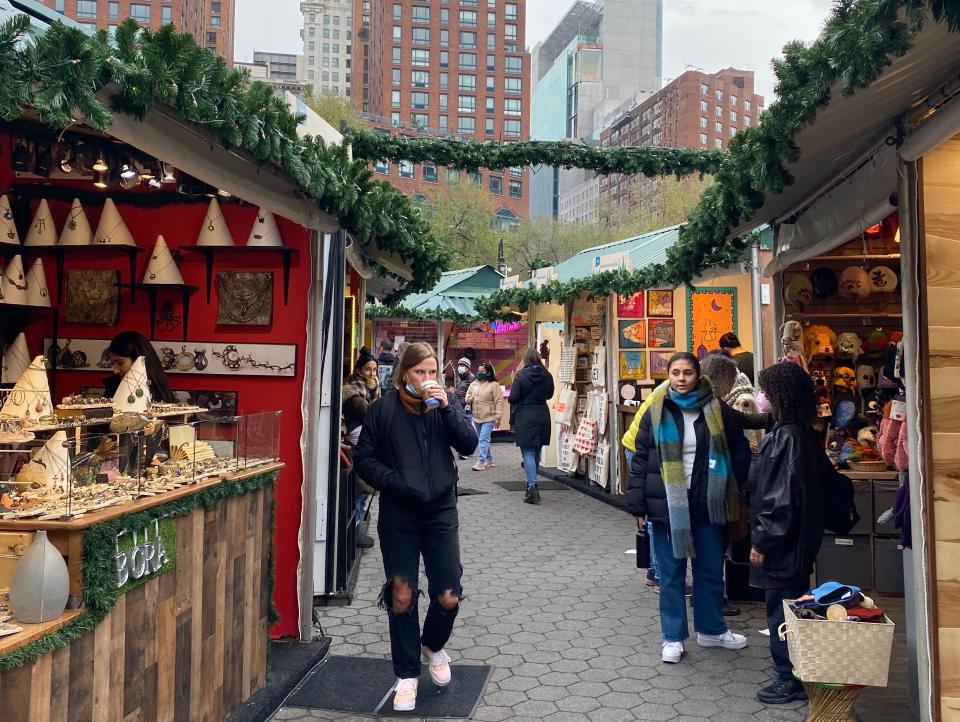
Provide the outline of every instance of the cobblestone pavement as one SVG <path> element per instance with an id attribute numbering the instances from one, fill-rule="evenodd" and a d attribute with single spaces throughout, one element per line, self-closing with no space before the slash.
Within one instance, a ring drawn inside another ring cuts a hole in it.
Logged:
<path id="1" fill-rule="evenodd" d="M 459 498 L 465 597 L 448 650 L 455 663 L 486 663 L 495 668 L 475 719 L 487 721 L 612 722 L 635 720 L 803 720 L 805 707 L 798 704 L 768 708 L 754 700 L 758 686 L 767 683 L 771 666 L 766 638 L 758 633 L 765 623 L 760 606 L 743 607 L 743 614 L 730 620 L 731 628 L 748 636 L 750 645 L 742 651 L 701 649 L 692 640 L 681 665 L 665 665 L 660 662 L 660 637 L 656 595 L 644 587 L 633 556 L 623 553 L 635 543 L 632 522 L 623 512 L 572 490 L 542 492 L 543 502 L 539 507 L 522 504 L 522 492 L 506 492 L 494 482 L 522 479 L 517 448 L 500 443 L 493 446 L 497 466 L 481 473 L 469 470 L 472 461 L 461 462 L 461 485 L 488 493 Z M 383 579 L 379 550 L 374 550 L 363 559 L 354 602 L 350 607 L 319 609 L 324 631 L 333 638 L 331 655 L 389 656 L 386 617 L 374 604 Z M 369 718 L 286 707 L 275 715 L 276 720 L 344 720 Z"/>

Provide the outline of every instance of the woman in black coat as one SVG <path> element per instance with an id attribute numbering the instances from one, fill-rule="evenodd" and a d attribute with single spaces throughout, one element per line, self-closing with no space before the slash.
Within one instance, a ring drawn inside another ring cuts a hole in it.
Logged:
<path id="1" fill-rule="evenodd" d="M 551 442 L 551 418 L 547 402 L 554 396 L 554 383 L 552 375 L 544 366 L 540 354 L 533 348 L 528 348 L 523 354 L 521 370 L 515 375 L 508 400 L 511 407 L 511 425 L 514 430 L 516 443 L 520 448 L 527 480 L 525 503 L 540 504 L 540 497 L 537 482 L 538 467 L 542 448 Z"/>

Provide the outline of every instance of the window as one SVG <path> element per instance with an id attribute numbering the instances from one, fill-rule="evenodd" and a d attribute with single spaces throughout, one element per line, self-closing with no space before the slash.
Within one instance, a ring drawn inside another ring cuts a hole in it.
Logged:
<path id="1" fill-rule="evenodd" d="M 439 126 L 440 130 L 447 131 L 449 127 L 448 115 L 440 115 L 439 118 Z"/>
<path id="2" fill-rule="evenodd" d="M 449 46 L 449 30 L 441 29 L 440 32 L 440 46 L 445 47 Z"/>
<path id="3" fill-rule="evenodd" d="M 448 110 L 448 100 L 449 96 L 445 93 L 441 93 L 439 96 L 439 108 L 442 112 Z"/>
<path id="4" fill-rule="evenodd" d="M 491 194 L 501 196 L 503 192 L 503 178 L 500 176 L 490 175 L 488 181 L 488 187 Z"/>
<path id="5" fill-rule="evenodd" d="M 489 114 L 495 113 L 495 98 L 488 95 L 485 99 L 485 112 Z"/>
<path id="6" fill-rule="evenodd" d="M 510 176 L 523 178 L 523 167 L 510 167 L 509 172 Z"/>
<path id="7" fill-rule="evenodd" d="M 315 66 L 315 56 L 311 55 L 309 56 L 308 57 L 308 65 L 313 66 Z"/>
<path id="8" fill-rule="evenodd" d="M 458 132 L 465 134 L 475 134 L 476 130 L 476 118 L 468 116 L 464 116 L 462 117 L 458 117 Z"/>
<path id="9" fill-rule="evenodd" d="M 707 101 L 701 99 L 700 104 L 700 108 L 701 112 L 708 112 L 708 105 Z"/>
<path id="10" fill-rule="evenodd" d="M 460 74 L 458 77 L 458 89 L 463 90 L 476 91 L 476 76 L 469 74 Z"/>
<path id="11" fill-rule="evenodd" d="M 212 12 L 219 12 L 219 2 L 211 3 Z M 309 23 L 316 23 L 316 13 L 309 13 Z M 213 6 L 216 6 L 216 9 L 213 9 Z"/>
<path id="12" fill-rule="evenodd" d="M 446 8 L 441 8 L 440 13 L 440 21 L 441 25 L 449 25 L 449 10 Z"/>
<path id="13" fill-rule="evenodd" d="M 456 168 L 447 168 L 447 183 L 453 185 L 458 184 L 460 180 L 461 174 L 460 169 Z"/>
<path id="14" fill-rule="evenodd" d="M 401 49 L 398 47 L 394 47 L 392 50 L 392 63 L 397 65 L 401 63 Z"/>
<path id="15" fill-rule="evenodd" d="M 709 91 L 709 86 L 705 83 L 701 83 L 700 86 L 700 91 L 702 95 L 707 95 Z"/>
<path id="16" fill-rule="evenodd" d="M 505 18 L 509 20 L 516 20 L 519 18 L 518 7 L 518 3 L 505 3 Z"/>
<path id="17" fill-rule="evenodd" d="M 329 54 L 330 48 L 330 44 L 325 42 L 321 44 L 321 52 L 324 54 Z"/>
<path id="18" fill-rule="evenodd" d="M 440 67 L 449 67 L 449 52 L 445 50 L 440 50 L 440 57 L 439 61 Z"/>
<path id="19" fill-rule="evenodd" d="M 119 18 L 119 2 L 108 2 L 108 19 L 114 20 Z"/>
<path id="20" fill-rule="evenodd" d="M 421 44 L 428 45 L 430 42 L 430 28 L 413 27 L 412 30 L 412 38 L 414 44 Z"/>
<path id="21" fill-rule="evenodd" d="M 338 15 L 334 15 L 333 18 L 333 25 L 338 26 L 336 25 L 340 25 L 340 16 Z"/>
<path id="22" fill-rule="evenodd" d="M 738 102 L 738 96 L 734 95 L 730 95 L 730 106 L 732 107 L 736 107 Z"/>
<path id="23" fill-rule="evenodd" d="M 432 163 L 426 163 L 422 165 L 423 178 L 425 182 L 438 183 L 438 170 L 436 165 Z"/>
<path id="24" fill-rule="evenodd" d="M 416 127 L 427 127 L 429 124 L 429 115 L 422 113 L 411 113 L 411 124 Z"/>
<path id="25" fill-rule="evenodd" d="M 720 138 L 716 138 L 715 141 L 715 146 L 718 150 L 723 148 L 723 140 Z"/>
<path id="26" fill-rule="evenodd" d="M 393 20 L 397 21 L 402 20 L 402 4 L 398 3 L 394 3 L 392 7 L 392 16 Z M 328 17 L 330 16 L 325 16 L 325 24 L 328 24 Z"/>
<path id="27" fill-rule="evenodd" d="M 743 119 L 743 120 L 745 127 L 751 127 L 751 120 L 750 116 L 745 115 Z"/>
<path id="28" fill-rule="evenodd" d="M 468 175 L 470 179 L 475 185 L 480 186 L 482 185 L 482 176 L 481 172 L 477 171 L 470 171 Z"/>
<path id="29" fill-rule="evenodd" d="M 507 94 L 518 94 L 522 93 L 522 78 L 505 77 L 504 80 L 504 89 Z"/>
<path id="30" fill-rule="evenodd" d="M 718 89 L 717 89 L 715 93 L 716 95 L 716 100 L 721 101 L 723 100 L 724 94 L 722 90 Z"/>
<path id="31" fill-rule="evenodd" d="M 391 124 L 394 126 L 399 126 L 401 122 L 400 116 L 400 112 L 391 112 Z"/>
<path id="32" fill-rule="evenodd" d="M 509 180 L 509 194 L 511 198 L 517 199 L 521 199 L 523 196 L 523 186 L 522 181 L 516 180 Z"/>
<path id="33" fill-rule="evenodd" d="M 207 32 L 206 35 L 207 45 L 215 45 L 217 41 L 217 32 Z"/>
<path id="34" fill-rule="evenodd" d="M 723 117 L 723 109 L 722 107 L 718 105 L 719 106 L 715 106 L 715 113 L 716 117 Z"/>
<path id="35" fill-rule="evenodd" d="M 521 133 L 521 124 L 520 120 L 508 119 L 504 121 L 504 133 L 506 136 L 519 137 Z"/>
<path id="36" fill-rule="evenodd" d="M 334 71 L 332 74 L 332 80 L 335 82 L 339 82 L 340 79 L 338 71 Z"/>
<path id="37" fill-rule="evenodd" d="M 340 32 L 338 29 L 334 29 L 332 35 L 334 40 L 339 40 L 340 38 Z"/>
<path id="38" fill-rule="evenodd" d="M 494 72 L 496 69 L 496 56 L 492 54 L 488 54 L 486 57 L 486 70 L 489 72 Z"/>
<path id="39" fill-rule="evenodd" d="M 719 134 L 720 133 L 722 133 L 722 129 L 723 127 L 721 122 L 717 121 L 715 124 L 715 132 Z"/>
<path id="40" fill-rule="evenodd" d="M 459 112 L 473 113 L 476 109 L 476 96 L 470 96 L 460 95 L 458 98 L 458 108 Z"/>
<path id="41" fill-rule="evenodd" d="M 330 25 L 330 14 L 329 16 L 328 14 L 323 16 L 323 24 L 326 25 Z"/>
<path id="42" fill-rule="evenodd" d="M 522 57 L 518 56 L 507 56 L 505 59 L 505 70 L 509 73 L 522 73 Z"/>
<path id="43" fill-rule="evenodd" d="M 411 107 L 418 109 L 427 109 L 429 106 L 429 94 L 422 92 L 411 92 Z"/>
<path id="44" fill-rule="evenodd" d="M 430 23 L 430 7 L 414 6 L 412 10 L 412 14 L 413 22 L 424 23 Z"/>
<path id="45" fill-rule="evenodd" d="M 493 118 L 485 118 L 485 135 L 489 136 L 493 136 L 495 131 L 495 122 Z"/>
<path id="46" fill-rule="evenodd" d="M 390 173 L 390 162 L 382 160 L 377 160 L 374 165 L 374 172 L 389 175 Z"/>
<path id="47" fill-rule="evenodd" d="M 463 53 L 463 52 L 458 55 L 459 66 L 464 69 L 477 69 L 477 56 L 473 53 Z"/>
<path id="48" fill-rule="evenodd" d="M 477 15 L 476 11 L 469 11 L 461 10 L 459 13 L 459 22 L 462 27 L 477 27 Z"/>
<path id="49" fill-rule="evenodd" d="M 439 87 L 442 89 L 447 89 L 449 81 L 449 74 L 446 72 L 441 72 L 439 75 Z"/>
<path id="50" fill-rule="evenodd" d="M 747 100 L 744 100 L 744 111 L 748 113 L 752 111 L 752 105 L 751 101 Z"/>
<path id="51" fill-rule="evenodd" d="M 330 59 L 328 57 L 324 56 L 322 59 L 322 65 L 325 67 L 329 67 L 330 63 Z"/>
<path id="52" fill-rule="evenodd" d="M 729 129 L 730 135 L 730 137 L 733 137 L 738 131 L 739 130 L 735 127 L 731 126 Z"/>
<path id="53" fill-rule="evenodd" d="M 412 65 L 417 66 L 430 66 L 430 51 L 423 49 L 412 49 L 411 51 Z"/>
<path id="54" fill-rule="evenodd" d="M 510 41 L 516 41 L 518 37 L 518 26 L 515 24 L 506 24 L 504 27 L 504 36 L 505 40 Z"/>
<path id="55" fill-rule="evenodd" d="M 311 80 L 315 80 L 315 71 L 313 70 L 308 70 L 308 79 Z"/>
<path id="56" fill-rule="evenodd" d="M 738 113 L 735 111 L 731 110 L 730 113 L 730 121 L 736 123 L 738 119 Z"/>
<path id="57" fill-rule="evenodd" d="M 495 76 L 486 76 L 486 91 L 491 93 L 495 92 Z"/>
<path id="58" fill-rule="evenodd" d="M 96 18 L 97 14 L 97 5 L 96 0 L 77 0 L 76 5 L 76 16 L 82 18 Z"/>
<path id="59" fill-rule="evenodd" d="M 315 41 L 309 41 L 308 44 L 308 51 L 311 52 L 315 52 L 316 48 L 316 46 Z"/>
<path id="60" fill-rule="evenodd" d="M 55 0 L 54 4 L 54 8 L 56 12 L 65 13 L 65 0 Z"/>
<path id="61" fill-rule="evenodd" d="M 392 26 L 392 38 L 393 42 L 401 42 L 402 38 L 402 26 Z"/>
<path id="62" fill-rule="evenodd" d="M 521 99 L 514 99 L 508 98 L 504 100 L 504 114 L 514 116 L 521 114 Z"/>
<path id="63" fill-rule="evenodd" d="M 708 122 L 706 118 L 701 116 L 700 119 L 700 127 L 704 129 L 708 127 L 707 126 Z"/>
<path id="64" fill-rule="evenodd" d="M 411 73 L 411 83 L 414 87 L 425 88 L 429 88 L 429 72 L 425 71 L 413 70 Z M 399 84 L 399 70 L 395 69 L 394 71 L 396 79 L 395 84 Z"/>
<path id="65" fill-rule="evenodd" d="M 221 25 L 220 20 L 221 20 L 219 16 L 212 16 L 210 20 L 211 20 L 211 26 L 219 28 Z M 168 8 L 163 8 L 166 9 Z"/>
<path id="66" fill-rule="evenodd" d="M 324 29 L 323 27 L 323 38 L 327 39 L 331 38 L 330 29 L 325 27 Z"/>
<path id="67" fill-rule="evenodd" d="M 459 31 L 459 42 L 461 47 L 470 48 L 475 48 L 477 36 L 475 32 L 467 31 Z"/>
<path id="68" fill-rule="evenodd" d="M 332 47 L 332 50 L 334 54 L 339 54 L 340 52 L 340 47 L 339 43 L 334 43 Z"/>
<path id="69" fill-rule="evenodd" d="M 310 27 L 308 33 L 310 38 L 311 37 L 315 37 L 316 35 L 316 28 L 314 27 Z"/>
<path id="70" fill-rule="evenodd" d="M 400 107 L 401 103 L 401 90 L 392 90 L 391 93 L 391 106 L 395 108 Z"/>
<path id="71" fill-rule="evenodd" d="M 707 136 L 705 133 L 701 133 L 699 136 L 700 141 L 701 145 L 706 145 L 707 143 Z"/>
<path id="72" fill-rule="evenodd" d="M 486 37 L 486 46 L 487 50 L 491 50 L 491 51 L 496 49 L 496 36 L 493 34 L 488 34 Z"/>
<path id="73" fill-rule="evenodd" d="M 497 22 L 497 16 L 495 12 L 487 12 L 487 25 L 488 29 L 495 29 Z"/>

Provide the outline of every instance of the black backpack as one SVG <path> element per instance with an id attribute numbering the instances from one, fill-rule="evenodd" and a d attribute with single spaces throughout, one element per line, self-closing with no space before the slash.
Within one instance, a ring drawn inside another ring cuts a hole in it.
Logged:
<path id="1" fill-rule="evenodd" d="M 824 454 L 823 463 L 825 471 L 823 481 L 824 525 L 826 529 L 840 535 L 847 534 L 854 528 L 861 518 L 856 508 L 854 485 L 850 478 L 836 470 Z"/>

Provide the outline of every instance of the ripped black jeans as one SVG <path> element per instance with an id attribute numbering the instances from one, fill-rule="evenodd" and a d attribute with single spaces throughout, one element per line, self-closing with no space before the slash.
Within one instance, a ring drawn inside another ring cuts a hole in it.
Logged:
<path id="1" fill-rule="evenodd" d="M 381 607 L 388 611 L 392 658 L 395 674 L 401 678 L 420 677 L 421 645 L 436 651 L 443 649 L 450 637 L 460 604 L 450 610 L 445 609 L 438 600 L 448 589 L 458 599 L 462 598 L 461 576 L 462 572 L 459 549 L 459 525 L 455 494 L 451 493 L 450 498 L 428 507 L 410 505 L 382 496 L 379 510 L 378 533 L 386 580 L 381 596 Z M 396 578 L 409 583 L 413 590 L 413 602 L 408 611 L 396 613 L 393 606 L 393 582 Z M 421 635 L 417 600 L 422 593 L 419 586 L 419 561 L 422 554 L 428 584 L 429 604 Z"/>

